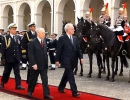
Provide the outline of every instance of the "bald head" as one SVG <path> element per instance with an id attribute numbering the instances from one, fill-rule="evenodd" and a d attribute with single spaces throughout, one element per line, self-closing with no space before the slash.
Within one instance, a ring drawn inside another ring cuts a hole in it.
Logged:
<path id="1" fill-rule="evenodd" d="M 45 37 L 45 32 L 44 28 L 38 28 L 36 29 L 37 35 L 40 39 L 44 39 Z"/>
<path id="2" fill-rule="evenodd" d="M 65 28 L 64 28 L 67 34 L 72 35 L 74 34 L 74 28 L 72 23 L 69 23 L 65 25 Z"/>

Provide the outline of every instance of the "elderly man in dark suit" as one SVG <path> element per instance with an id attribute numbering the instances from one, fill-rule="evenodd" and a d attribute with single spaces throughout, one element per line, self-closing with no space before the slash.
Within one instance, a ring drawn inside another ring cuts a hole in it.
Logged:
<path id="1" fill-rule="evenodd" d="M 28 51 L 29 63 L 30 75 L 28 89 L 28 96 L 32 97 L 32 94 L 34 91 L 38 76 L 40 74 L 42 82 L 44 92 L 43 96 L 44 94 L 44 99 L 50 100 L 54 98 L 51 96 L 50 95 L 50 91 L 48 85 L 48 78 L 47 74 L 48 64 L 47 47 L 45 36 L 45 30 L 42 28 L 37 28 L 36 33 L 37 31 L 37 37 L 31 41 L 30 42 L 28 46 Z"/>
<path id="2" fill-rule="evenodd" d="M 19 63 L 21 59 L 21 51 L 20 38 L 17 34 L 16 36 L 16 31 L 17 27 L 15 23 L 11 23 L 8 27 L 8 28 L 10 32 L 11 33 L 5 36 L 4 37 L 2 41 L 2 46 L 1 50 L 2 54 L 2 61 L 5 62 L 4 70 L 3 75 L 1 81 L 1 88 L 4 88 L 4 84 L 8 82 L 9 78 L 12 68 L 13 68 L 15 77 L 16 84 L 16 88 L 14 89 L 24 90 L 25 88 L 21 86 L 21 79 L 20 74 Z"/>
<path id="3" fill-rule="evenodd" d="M 74 32 L 74 29 L 73 24 L 69 23 L 67 24 L 66 24 L 65 28 L 66 34 L 60 37 L 58 41 L 56 56 L 56 65 L 59 66 L 59 60 L 61 64 L 61 67 L 62 65 L 65 69 L 65 70 L 60 83 L 58 87 L 58 90 L 62 93 L 64 93 L 64 88 L 66 87 L 66 83 L 69 81 L 72 93 L 72 96 L 77 97 L 81 96 L 80 95 L 80 93 L 78 93 L 77 88 L 75 81 L 74 74 L 73 75 L 73 70 L 76 66 L 77 68 L 78 61 L 78 57 L 81 61 L 83 65 L 84 62 L 83 57 L 77 37 L 73 36 Z"/>

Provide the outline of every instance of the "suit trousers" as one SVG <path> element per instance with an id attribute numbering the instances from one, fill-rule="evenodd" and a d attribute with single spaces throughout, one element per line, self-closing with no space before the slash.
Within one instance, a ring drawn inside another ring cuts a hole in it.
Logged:
<path id="1" fill-rule="evenodd" d="M 39 74 L 40 74 L 42 82 L 43 90 L 44 90 L 44 94 L 43 95 L 45 96 L 50 94 L 49 85 L 48 87 L 48 82 L 47 69 L 39 70 L 30 69 L 30 75 L 28 87 L 28 92 L 29 92 L 33 93 L 34 91 L 37 80 Z"/>
<path id="2" fill-rule="evenodd" d="M 5 62 L 4 70 L 3 75 L 1 81 L 1 82 L 6 83 L 8 82 L 9 78 L 12 68 L 13 68 L 14 73 L 15 77 L 16 86 L 22 85 L 21 84 L 21 79 L 20 72 L 19 61 L 15 61 L 17 62 Z"/>
<path id="3" fill-rule="evenodd" d="M 65 68 L 65 70 L 61 80 L 58 88 L 60 89 L 64 89 L 65 88 L 68 81 L 69 81 L 70 86 L 71 88 L 72 94 L 78 93 L 77 92 L 77 87 L 75 81 L 75 80 L 73 72 L 74 68 L 72 66 L 68 66 L 70 67 Z"/>

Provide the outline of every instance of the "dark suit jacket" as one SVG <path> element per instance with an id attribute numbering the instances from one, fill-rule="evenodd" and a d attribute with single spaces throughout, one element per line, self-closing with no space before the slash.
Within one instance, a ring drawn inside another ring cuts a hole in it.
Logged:
<path id="1" fill-rule="evenodd" d="M 58 43 L 57 39 L 55 39 L 52 41 L 50 40 L 48 47 L 50 49 L 55 48 L 56 50 L 57 46 L 57 41 Z"/>
<path id="2" fill-rule="evenodd" d="M 37 38 L 33 39 L 33 40 L 29 42 L 28 49 L 29 64 L 29 68 L 32 69 L 33 67 L 32 66 L 36 64 L 37 64 L 38 68 L 38 70 L 41 70 L 49 68 L 48 67 L 48 63 L 47 48 L 46 39 L 44 39 L 43 44 L 44 42 L 44 47 L 42 47 L 38 39 L 39 38 Z"/>
<path id="3" fill-rule="evenodd" d="M 68 36 L 66 34 L 60 37 L 59 38 L 57 48 L 56 57 L 56 61 L 60 61 L 61 65 L 62 66 L 66 68 L 70 67 L 71 66 L 75 68 L 76 67 L 77 67 L 78 62 L 78 58 L 81 59 L 83 58 L 82 52 L 80 48 L 79 41 L 78 43 L 78 38 L 74 36 L 73 37 L 73 46 Z"/>
<path id="4" fill-rule="evenodd" d="M 2 54 L 2 61 L 4 58 L 6 62 L 13 62 L 17 61 L 15 60 L 20 61 L 21 57 L 21 51 L 20 38 L 18 35 L 15 35 L 16 42 L 14 42 L 14 40 L 10 35 L 6 35 L 8 36 L 5 36 L 8 43 L 9 37 L 11 40 L 10 45 L 7 49 L 6 47 L 5 38 L 3 38 L 2 42 L 2 46 L 1 50 Z"/>
<path id="5" fill-rule="evenodd" d="M 29 37 L 30 40 L 34 39 L 36 36 L 36 31 L 34 36 L 30 30 L 29 32 L 28 30 L 27 34 L 26 33 L 24 35 L 22 41 L 21 39 L 22 47 L 22 48 L 27 50 L 28 49 L 28 45 L 29 41 L 28 38 Z M 28 36 L 27 38 L 27 35 L 28 33 Z"/>

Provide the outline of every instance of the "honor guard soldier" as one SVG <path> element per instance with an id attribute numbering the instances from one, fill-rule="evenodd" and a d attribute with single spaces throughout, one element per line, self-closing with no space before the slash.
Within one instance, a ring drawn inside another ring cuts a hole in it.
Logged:
<path id="1" fill-rule="evenodd" d="M 26 57 L 28 61 L 29 60 L 28 57 L 28 43 L 37 36 L 36 33 L 35 28 L 36 30 L 36 26 L 34 22 L 29 24 L 28 25 L 28 26 L 30 30 L 24 34 L 24 36 L 22 40 L 22 49 L 23 49 L 22 53 L 26 53 Z M 27 77 L 27 82 L 28 84 L 30 73 L 29 69 L 28 68 Z M 25 68 L 21 68 L 22 70 Z"/>
<path id="2" fill-rule="evenodd" d="M 51 63 L 51 67 L 50 70 L 55 70 L 55 59 L 56 53 L 57 43 L 57 39 L 56 38 L 57 34 L 56 33 L 52 33 L 54 34 L 51 34 L 51 39 L 48 46 L 50 59 Z"/>
<path id="3" fill-rule="evenodd" d="M 25 88 L 21 86 L 21 78 L 20 74 L 19 63 L 21 59 L 21 51 L 20 38 L 17 34 L 16 36 L 16 31 L 17 27 L 15 23 L 11 23 L 8 27 L 8 28 L 10 32 L 10 34 L 3 37 L 2 46 L 2 62 L 5 63 L 3 74 L 1 81 L 1 83 L 0 87 L 3 88 L 4 88 L 4 84 L 6 84 L 8 82 L 9 78 L 12 68 L 13 68 L 14 73 L 15 77 L 16 86 L 15 89 L 22 90 L 26 89 Z"/>
<path id="4" fill-rule="evenodd" d="M 120 8 L 119 11 L 119 15 L 116 20 L 115 23 L 115 29 L 113 30 L 117 36 L 119 41 L 123 43 L 123 48 L 122 53 L 124 56 L 127 52 L 126 49 L 126 45 L 125 41 L 128 41 L 130 39 L 126 37 L 130 37 L 127 35 L 130 33 L 130 29 L 127 17 L 127 8 L 126 10 L 127 4 L 126 3 L 121 5 L 124 6 Z"/>
<path id="5" fill-rule="evenodd" d="M 85 18 L 86 16 L 85 20 L 86 20 L 91 23 L 92 23 L 92 14 L 93 8 L 90 8 L 85 14 Z"/>
<path id="6" fill-rule="evenodd" d="M 26 70 L 27 62 L 26 51 L 23 47 L 22 50 L 22 56 L 21 60 L 22 64 L 21 70 Z M 24 34 L 28 31 L 24 30 L 23 30 L 20 35 L 21 37 L 21 43 L 23 40 Z"/>
<path id="7" fill-rule="evenodd" d="M 108 3 L 105 5 L 104 6 L 101 10 L 101 16 L 99 18 L 99 23 L 101 23 L 105 25 L 110 26 L 111 22 L 111 19 L 108 13 Z"/>

